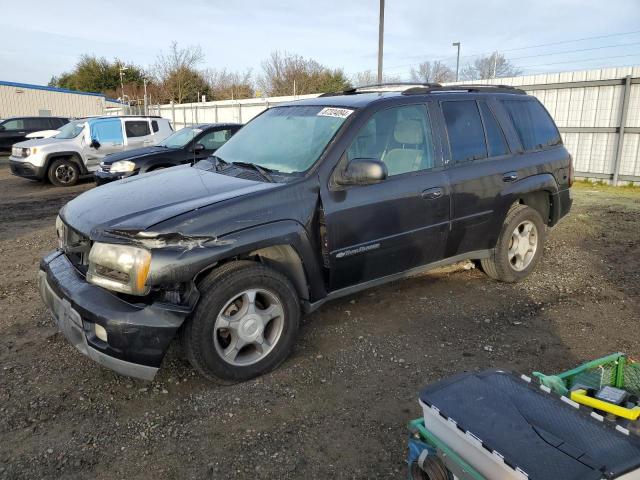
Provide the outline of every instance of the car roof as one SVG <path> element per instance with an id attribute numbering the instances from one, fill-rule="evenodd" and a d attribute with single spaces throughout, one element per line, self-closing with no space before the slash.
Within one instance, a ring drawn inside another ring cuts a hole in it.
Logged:
<path id="1" fill-rule="evenodd" d="M 323 94 L 317 97 L 284 103 L 279 106 L 328 106 L 358 108 L 364 107 L 374 103 L 397 100 L 401 98 L 415 98 L 417 102 L 445 94 L 455 97 L 462 97 L 474 94 L 489 95 L 493 96 L 500 95 L 527 95 L 524 91 L 513 87 L 501 85 L 458 85 L 444 86 L 437 84 L 415 84 L 411 85 L 398 84 L 392 85 L 371 86 L 348 89 L 343 92 Z"/>
<path id="2" fill-rule="evenodd" d="M 64 119 L 69 119 L 69 117 L 61 116 L 42 116 L 32 115 L 30 116 L 14 116 L 8 117 L 5 119 L 0 119 L 0 121 L 3 121 L 17 119 L 40 119 L 45 118 L 45 119 L 49 118 Z"/>

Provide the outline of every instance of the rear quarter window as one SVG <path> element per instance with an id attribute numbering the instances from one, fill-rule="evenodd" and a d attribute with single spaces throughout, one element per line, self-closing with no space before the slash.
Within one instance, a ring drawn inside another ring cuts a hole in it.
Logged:
<path id="1" fill-rule="evenodd" d="M 561 143 L 561 137 L 555 124 L 548 113 L 542 105 L 537 99 L 530 99 L 526 100 L 501 100 L 513 124 L 523 146 L 526 151 L 536 150 L 551 146 L 556 145 Z"/>
<path id="2" fill-rule="evenodd" d="M 152 128 L 153 132 L 158 132 L 159 130 L 159 126 L 157 121 L 155 120 L 154 120 L 150 123 L 152 123 Z"/>

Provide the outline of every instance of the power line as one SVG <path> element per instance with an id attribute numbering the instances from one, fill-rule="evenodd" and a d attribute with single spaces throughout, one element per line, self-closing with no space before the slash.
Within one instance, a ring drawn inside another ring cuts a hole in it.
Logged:
<path id="1" fill-rule="evenodd" d="M 595 47 L 579 49 L 562 51 L 531 55 L 526 56 L 509 58 L 510 61 L 519 60 L 521 59 L 538 57 L 556 55 L 571 53 L 576 53 L 580 52 L 597 50 L 610 48 L 623 47 L 631 46 L 640 44 L 640 42 L 634 42 L 630 43 Z"/>
<path id="2" fill-rule="evenodd" d="M 509 52 L 530 49 L 576 42 L 621 36 L 631 35 L 640 33 L 640 29 L 636 31 L 624 32 L 611 34 L 587 37 L 576 39 L 553 42 L 542 44 L 526 46 L 508 49 L 499 49 L 500 52 Z M 463 55 L 460 57 L 466 59 L 479 56 L 490 55 L 496 51 Z M 399 65 L 393 65 L 386 68 L 386 70 L 398 68 L 402 68 L 415 65 L 415 61 L 414 63 Z M 455 58 L 454 56 L 447 56 L 434 59 L 432 61 L 442 61 Z M 403 58 L 423 58 L 428 56 L 424 54 L 422 55 L 416 55 L 406 56 Z"/>
<path id="3" fill-rule="evenodd" d="M 548 63 L 540 64 L 517 66 L 517 68 L 522 68 L 522 69 L 526 68 L 543 66 L 552 65 L 564 64 L 579 63 L 587 62 L 591 61 L 604 60 L 619 58 L 631 57 L 640 56 L 640 52 L 635 54 L 632 54 L 613 56 L 602 57 L 586 59 L 565 61 Z"/>

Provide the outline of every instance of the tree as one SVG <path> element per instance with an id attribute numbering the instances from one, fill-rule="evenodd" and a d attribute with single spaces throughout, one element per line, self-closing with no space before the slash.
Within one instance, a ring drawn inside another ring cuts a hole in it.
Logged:
<path id="1" fill-rule="evenodd" d="M 464 80 L 481 80 L 495 78 L 510 77 L 522 74 L 522 70 L 518 68 L 497 51 L 489 56 L 482 57 L 475 60 L 473 64 L 469 64 L 462 70 L 461 75 Z"/>
<path id="2" fill-rule="evenodd" d="M 240 99 L 254 97 L 254 89 L 252 83 L 252 77 L 251 70 L 248 70 L 243 73 L 233 72 L 229 72 L 225 69 L 219 71 L 214 69 L 206 71 L 205 76 L 208 83 L 211 100 Z"/>
<path id="3" fill-rule="evenodd" d="M 430 83 L 437 83 L 450 82 L 455 80 L 455 74 L 451 68 L 439 61 L 430 62 L 426 61 L 419 64 L 417 68 L 411 68 L 411 78 L 413 82 Z"/>
<path id="4" fill-rule="evenodd" d="M 313 59 L 306 59 L 301 56 L 275 51 L 262 64 L 263 74 L 258 80 L 258 86 L 266 94 L 272 96 L 279 96 L 296 94 L 300 95 L 336 91 L 340 91 L 350 87 L 350 83 L 341 69 L 333 70 L 323 66 Z"/>
<path id="5" fill-rule="evenodd" d="M 370 85 L 374 85 L 378 83 L 377 78 L 377 73 L 370 70 L 359 72 L 352 76 L 352 84 L 356 87 L 360 87 Z M 398 83 L 402 82 L 401 76 L 393 75 L 383 74 L 383 83 Z"/>
<path id="6" fill-rule="evenodd" d="M 204 55 L 200 46 L 189 46 L 181 49 L 175 41 L 171 43 L 168 53 L 159 53 L 154 68 L 154 72 L 157 82 L 161 86 L 163 101 L 174 101 L 179 103 L 199 101 L 198 95 L 207 95 L 210 91 L 204 75 L 196 67 L 204 61 Z"/>
<path id="7" fill-rule="evenodd" d="M 82 55 L 72 71 L 63 73 L 58 76 L 53 76 L 48 85 L 81 91 L 102 93 L 111 97 L 123 97 L 120 85 L 120 68 L 123 67 L 123 82 L 125 86 L 125 92 L 129 98 L 137 96 L 138 87 L 142 87 L 145 74 L 142 68 L 131 63 L 127 64 L 117 59 L 111 62 L 105 58 L 92 55 Z"/>

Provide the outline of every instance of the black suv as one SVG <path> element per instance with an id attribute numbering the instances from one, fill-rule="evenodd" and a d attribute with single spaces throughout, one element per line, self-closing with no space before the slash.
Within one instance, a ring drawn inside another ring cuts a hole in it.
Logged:
<path id="1" fill-rule="evenodd" d="M 183 128 L 173 133 L 157 145 L 135 149 L 108 155 L 100 164 L 100 168 L 94 174 L 96 184 L 101 185 L 116 180 L 143 173 L 187 163 L 193 163 L 211 155 L 240 129 L 242 125 L 234 123 L 218 123 L 214 124 L 202 124 Z"/>
<path id="2" fill-rule="evenodd" d="M 84 193 L 64 206 L 56 222 L 60 248 L 43 259 L 38 277 L 42 296 L 68 339 L 81 351 L 103 365 L 128 375 L 151 380 L 178 330 L 187 356 L 195 368 L 208 378 L 235 381 L 249 379 L 276 367 L 287 357 L 295 341 L 301 312 L 311 312 L 329 300 L 463 259 L 475 259 L 489 277 L 511 283 L 527 277 L 541 258 L 546 228 L 555 225 L 571 207 L 572 161 L 550 116 L 536 98 L 508 87 L 417 85 L 397 92 L 382 86 L 347 91 L 270 108 L 252 120 L 211 157 L 196 163 L 119 181 Z"/>
<path id="3" fill-rule="evenodd" d="M 34 132 L 48 130 L 57 130 L 64 125 L 69 123 L 69 119 L 64 117 L 12 117 L 7 119 L 0 121 L 0 151 L 11 151 L 12 145 L 19 142 L 26 140 L 26 135 Z"/>

